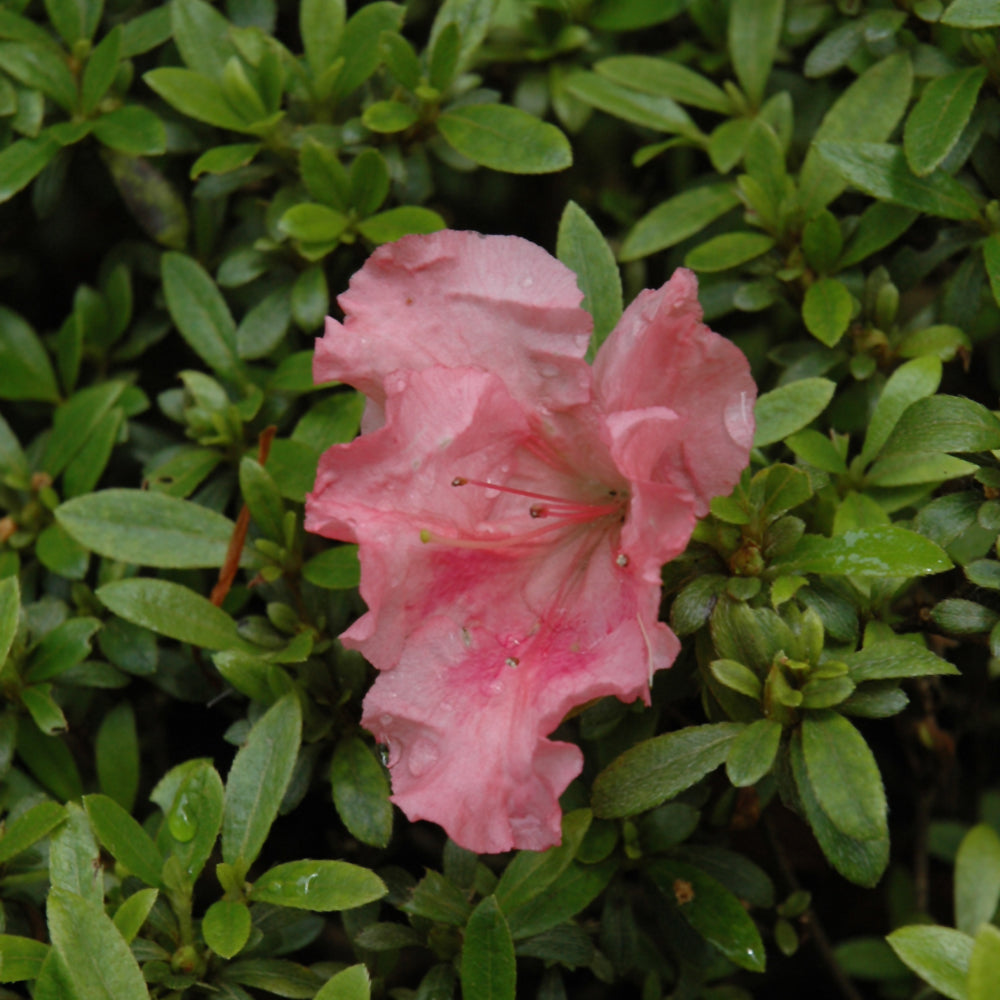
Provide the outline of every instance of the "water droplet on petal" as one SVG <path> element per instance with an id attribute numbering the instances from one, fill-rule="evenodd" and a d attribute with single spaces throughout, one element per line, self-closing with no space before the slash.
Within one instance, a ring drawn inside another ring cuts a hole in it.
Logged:
<path id="1" fill-rule="evenodd" d="M 430 740 L 426 738 L 418 738 L 407 753 L 407 767 L 412 777 L 420 777 L 436 764 L 439 758 L 439 751 L 436 745 Z"/>
<path id="2" fill-rule="evenodd" d="M 742 392 L 737 396 L 731 398 L 726 405 L 723 416 L 725 429 L 734 442 L 740 447 L 748 448 L 752 444 L 753 436 L 753 407 L 747 393 Z"/>
<path id="3" fill-rule="evenodd" d="M 531 276 L 527 276 L 522 279 L 522 287 L 527 288 L 531 287 L 533 284 L 533 279 Z"/>

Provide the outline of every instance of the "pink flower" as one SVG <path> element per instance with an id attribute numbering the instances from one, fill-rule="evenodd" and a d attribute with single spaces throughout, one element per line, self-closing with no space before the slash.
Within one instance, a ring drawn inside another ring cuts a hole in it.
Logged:
<path id="1" fill-rule="evenodd" d="M 447 231 L 404 239 L 376 250 L 339 300 L 346 322 L 329 321 L 314 355 L 316 380 L 340 379 L 364 391 L 369 401 L 360 438 L 326 451 L 306 507 L 308 530 L 359 544 L 366 614 L 342 635 L 344 644 L 360 650 L 381 672 L 365 701 L 362 723 L 389 749 L 394 800 L 410 818 L 435 820 L 460 845 L 479 852 L 546 848 L 560 841 L 559 796 L 583 766 L 577 746 L 546 739 L 572 708 L 605 695 L 648 701 L 651 674 L 673 663 L 680 643 L 659 617 L 661 564 L 681 553 L 711 497 L 731 490 L 749 456 L 755 388 L 742 352 L 702 324 L 694 275 L 680 269 L 662 289 L 640 293 L 601 349 L 592 368 L 583 360 L 592 326 L 572 273 L 540 248 L 520 239 Z"/>

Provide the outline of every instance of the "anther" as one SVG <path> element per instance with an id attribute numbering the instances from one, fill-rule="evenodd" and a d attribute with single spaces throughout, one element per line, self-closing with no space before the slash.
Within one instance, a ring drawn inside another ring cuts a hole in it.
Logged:
<path id="1" fill-rule="evenodd" d="M 520 662 L 518 658 L 514 657 L 508 657 L 505 661 L 505 665 L 510 668 L 514 668 L 518 666 Z"/>
<path id="2" fill-rule="evenodd" d="M 468 480 L 460 476 L 456 476 L 451 482 L 451 485 L 454 487 L 462 486 L 467 484 Z"/>
<path id="3" fill-rule="evenodd" d="M 624 553 L 620 553 L 616 558 L 615 562 L 618 566 L 623 568 L 628 566 L 629 562 L 628 556 Z"/>
<path id="4" fill-rule="evenodd" d="M 541 504 L 533 504 L 529 509 L 530 516 L 533 518 L 541 518 L 547 516 L 548 512 L 547 508 Z"/>

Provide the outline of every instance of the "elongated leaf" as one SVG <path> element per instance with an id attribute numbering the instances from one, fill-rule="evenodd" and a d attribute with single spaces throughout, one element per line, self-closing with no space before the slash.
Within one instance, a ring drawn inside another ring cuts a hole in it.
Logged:
<path id="1" fill-rule="evenodd" d="M 170 0 L 171 20 L 174 40 L 186 65 L 191 69 L 213 79 L 220 78 L 229 59 L 237 53 L 230 37 L 230 25 L 221 13 L 204 0 Z"/>
<path id="2" fill-rule="evenodd" d="M 163 859 L 152 840 L 135 819 L 111 798 L 103 795 L 87 795 L 83 800 L 88 817 L 101 843 L 121 864 L 148 885 L 155 888 L 160 885 L 160 875 L 163 865 Z"/>
<path id="3" fill-rule="evenodd" d="M 884 387 L 870 419 L 861 454 L 862 463 L 867 464 L 878 454 L 902 415 L 911 404 L 934 393 L 939 386 L 942 372 L 942 362 L 936 357 L 916 358 L 902 365 L 892 374 Z"/>
<path id="4" fill-rule="evenodd" d="M 303 0 L 299 9 L 299 22 L 307 63 L 314 77 L 318 77 L 333 61 L 337 53 L 346 18 L 346 0 Z"/>
<path id="5" fill-rule="evenodd" d="M 679 63 L 666 58 L 655 58 L 647 56 L 626 55 L 606 58 L 596 63 L 594 68 L 600 75 L 621 85 L 653 95 L 669 98 L 682 104 L 687 104 L 723 114 L 730 114 L 734 111 L 732 99 L 719 87 L 697 72 Z"/>
<path id="6" fill-rule="evenodd" d="M 248 122 L 238 114 L 227 100 L 220 85 L 212 78 L 192 70 L 176 67 L 164 67 L 148 71 L 142 77 L 146 84 L 170 105 L 187 117 L 221 128 L 239 132 L 252 132 Z"/>
<path id="7" fill-rule="evenodd" d="M 906 121 L 903 145 L 907 160 L 915 175 L 924 176 L 940 165 L 958 141 L 971 116 L 980 89 L 986 77 L 986 68 L 979 66 L 959 70 L 929 82 Z"/>
<path id="8" fill-rule="evenodd" d="M 110 381 L 94 385 L 79 391 L 57 409 L 53 422 L 53 428 L 41 460 L 42 467 L 53 477 L 59 475 L 80 452 L 94 433 L 100 430 L 104 418 L 118 402 L 126 387 L 123 381 Z"/>
<path id="9" fill-rule="evenodd" d="M 966 982 L 974 945 L 974 939 L 963 932 L 944 927 L 928 926 L 905 926 L 894 931 L 886 938 L 895 953 L 907 966 L 936 990 L 952 1000 L 967 1000 Z"/>
<path id="10" fill-rule="evenodd" d="M 781 725 L 769 719 L 758 719 L 747 727 L 739 734 L 730 747 L 726 763 L 727 776 L 735 787 L 744 787 L 755 784 L 769 772 L 776 758 L 779 747 L 782 731 Z"/>
<path id="11" fill-rule="evenodd" d="M 968 220 L 978 217 L 980 207 L 971 192 L 958 181 L 939 170 L 920 178 L 911 172 L 902 149 L 892 145 L 870 142 L 819 142 L 814 145 L 818 155 L 840 177 L 871 196 L 947 219 Z"/>
<path id="12" fill-rule="evenodd" d="M 953 0 L 941 18 L 942 23 L 956 27 L 969 29 L 984 28 L 1000 25 L 1000 12 L 992 0 Z"/>
<path id="13" fill-rule="evenodd" d="M 671 134 L 679 134 L 699 141 L 704 137 L 685 110 L 668 97 L 650 95 L 627 87 L 592 72 L 579 72 L 571 75 L 564 82 L 565 89 L 579 100 L 614 116 L 644 127 Z"/>
<path id="14" fill-rule="evenodd" d="M 577 275 L 577 283 L 584 295 L 582 307 L 592 314 L 594 326 L 588 353 L 591 359 L 619 319 L 623 310 L 621 278 L 610 247 L 598 228 L 582 208 L 571 200 L 567 204 L 560 221 L 557 240 L 557 257 Z"/>
<path id="15" fill-rule="evenodd" d="M 866 681 L 932 675 L 956 675 L 960 671 L 952 664 L 931 652 L 919 644 L 902 639 L 885 639 L 871 644 L 863 649 L 841 657 L 848 666 L 851 679 L 858 683 Z"/>
<path id="16" fill-rule="evenodd" d="M 808 218 L 815 215 L 843 191 L 846 179 L 836 170 L 836 166 L 819 155 L 818 144 L 834 141 L 882 143 L 889 138 L 907 108 L 912 87 L 913 72 L 908 52 L 896 52 L 867 70 L 837 99 L 827 112 L 815 134 L 803 165 L 800 177 L 801 198 Z"/>
<path id="17" fill-rule="evenodd" d="M 388 778 L 383 767 L 363 740 L 356 736 L 342 738 L 335 749 L 330 767 L 330 779 L 334 804 L 347 829 L 362 842 L 381 847 L 387 846 L 392 835 L 393 811 L 389 798 L 390 790 Z"/>
<path id="18" fill-rule="evenodd" d="M 140 969 L 123 937 L 100 905 L 68 891 L 55 888 L 50 891 L 47 903 L 48 926 L 54 948 L 59 952 L 74 992 L 74 1000 L 148 1000 L 149 995 Z"/>
<path id="19" fill-rule="evenodd" d="M 502 171 L 519 174 L 541 174 L 565 169 L 572 164 L 572 151 L 566 136 L 556 127 L 512 106 L 495 104 L 458 106 L 443 112 L 436 122 L 442 137 L 456 151 L 479 165 Z"/>
<path id="20" fill-rule="evenodd" d="M 653 862 L 646 868 L 649 876 L 662 893 L 677 906 L 684 919 L 703 937 L 714 945 L 738 966 L 757 972 L 763 972 L 765 967 L 765 949 L 756 925 L 738 898 L 722 884 L 695 865 L 680 861 L 660 859 Z"/>
<path id="21" fill-rule="evenodd" d="M 784 572 L 817 573 L 836 575 L 891 576 L 909 577 L 934 574 L 952 568 L 952 563 L 942 548 L 918 533 L 894 525 L 883 527 L 848 531 L 830 538 L 808 534 L 804 535 L 792 552 L 778 560 Z"/>
<path id="22" fill-rule="evenodd" d="M 59 506 L 55 513 L 57 519 L 71 536 L 87 548 L 103 556 L 134 564 L 162 568 L 220 567 L 223 563 L 236 524 L 228 518 L 208 508 L 164 494 L 141 490 L 112 489 L 80 496 Z"/>
<path id="23" fill-rule="evenodd" d="M 248 864 L 254 861 L 262 848 L 290 781 L 301 741 L 301 711 L 297 696 L 292 692 L 278 700 L 254 725 L 246 741 L 237 754 L 226 781 L 225 805 L 222 829 L 222 851 L 224 860 L 231 865 L 241 859 Z"/>
<path id="24" fill-rule="evenodd" d="M 754 107 L 761 103 L 776 51 L 784 16 L 784 0 L 735 0 L 731 7 L 728 29 L 728 46 L 734 71 Z"/>
<path id="25" fill-rule="evenodd" d="M 0 936 L 0 981 L 7 983 L 37 979 L 41 971 L 42 964 L 50 951 L 50 946 L 34 939 L 4 934 Z"/>
<path id="26" fill-rule="evenodd" d="M 236 325 L 225 301 L 210 277 L 198 263 L 186 255 L 176 252 L 170 252 L 163 255 L 162 270 L 164 292 L 169 310 L 178 329 L 191 348 L 215 371 L 224 376 L 232 377 L 239 371 L 240 363 L 237 356 Z"/>
<path id="27" fill-rule="evenodd" d="M 494 896 L 488 896 L 478 906 L 470 917 L 465 930 L 460 969 L 463 995 L 478 1000 L 514 1000 L 516 992 L 516 964 L 513 942 L 507 922 Z"/>
<path id="28" fill-rule="evenodd" d="M 916 400 L 902 414 L 881 452 L 884 457 L 897 454 L 920 454 L 929 452 L 972 453 L 1000 448 L 1000 420 L 982 405 L 964 397 L 940 395 L 934 395 Z"/>
<path id="29" fill-rule="evenodd" d="M 66 809 L 66 820 L 51 837 L 49 871 L 51 884 L 54 890 L 63 890 L 74 895 L 83 897 L 98 906 L 102 904 L 104 895 L 103 880 L 99 849 L 89 822 L 82 808 L 77 803 L 68 803 Z"/>
<path id="30" fill-rule="evenodd" d="M 0 154 L 0 202 L 7 201 L 30 183 L 53 159 L 62 147 L 48 132 L 37 137 L 20 139 L 7 146 Z"/>
<path id="31" fill-rule="evenodd" d="M 240 637 L 233 619 L 210 601 L 186 587 L 168 580 L 136 578 L 108 583 L 96 591 L 97 596 L 109 609 L 123 619 L 179 641 L 210 649 L 233 649 L 256 653 L 257 648 Z"/>
<path id="32" fill-rule="evenodd" d="M 819 378 L 808 378 L 798 380 L 763 394 L 757 400 L 755 410 L 756 427 L 754 445 L 760 447 L 776 442 L 803 428 L 823 412 L 832 397 L 836 384 L 830 380 Z"/>
<path id="33" fill-rule="evenodd" d="M 13 820 L 9 820 L 0 839 L 0 864 L 4 864 L 45 837 L 67 817 L 65 807 L 53 801 L 42 801 Z M 0 975 L 5 971 L 0 965 Z"/>
<path id="34" fill-rule="evenodd" d="M 685 265 L 697 271 L 710 273 L 730 269 L 755 259 L 768 252 L 775 245 L 775 239 L 764 232 L 737 231 L 714 237 L 690 251 L 685 258 Z"/>
<path id="35" fill-rule="evenodd" d="M 699 232 L 714 220 L 739 204 L 739 197 L 731 184 L 712 184 L 695 188 L 675 196 L 657 206 L 640 219 L 626 236 L 619 255 L 622 261 L 638 259 L 677 244 Z"/>
<path id="36" fill-rule="evenodd" d="M 1000 898 L 1000 838 L 992 827 L 983 822 L 973 827 L 962 840 L 955 861 L 954 899 L 956 928 L 968 934 L 975 936 L 981 925 L 988 923 L 995 915 Z"/>
<path id="37" fill-rule="evenodd" d="M 388 890 L 380 878 L 368 869 L 341 861 L 319 860 L 302 860 L 276 866 L 259 877 L 253 885 L 252 897 L 255 901 L 318 912 L 351 909 L 381 898 Z"/>
<path id="38" fill-rule="evenodd" d="M 59 391 L 54 371 L 47 353 L 37 335 L 19 315 L 0 306 L 0 398 L 11 400 L 37 400 L 55 403 L 59 398 Z M 0 186 L 8 175 L 4 166 L 3 158 L 16 143 L 0 154 Z"/>
<path id="39" fill-rule="evenodd" d="M 996 984 L 1000 981 L 1000 930 L 991 924 L 983 924 L 976 935 L 970 963 L 968 981 L 968 1000 L 989 1000 L 996 988 Z"/>
<path id="40" fill-rule="evenodd" d="M 847 288 L 841 281 L 833 278 L 821 278 L 810 286 L 805 295 L 802 310 L 803 319 L 807 328 L 816 338 L 829 347 L 834 346 L 847 330 L 854 308 L 854 300 Z"/>
<path id="41" fill-rule="evenodd" d="M 697 782 L 725 760 L 731 744 L 743 727 L 735 722 L 690 727 L 645 741 L 625 752 L 597 776 L 593 785 L 592 806 L 596 815 L 607 819 L 634 815 L 669 799 Z"/>
<path id="42" fill-rule="evenodd" d="M 332 976 L 322 988 L 316 994 L 313 1000 L 370 1000 L 371 992 L 369 975 L 366 967 L 362 962 L 344 969 Z"/>

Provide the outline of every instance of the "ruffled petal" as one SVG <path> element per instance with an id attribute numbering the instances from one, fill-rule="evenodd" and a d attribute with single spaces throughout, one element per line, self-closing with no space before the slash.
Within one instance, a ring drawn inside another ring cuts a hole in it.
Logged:
<path id="1" fill-rule="evenodd" d="M 600 350 L 594 363 L 595 397 L 605 414 L 656 407 L 668 407 L 678 418 L 660 450 L 659 470 L 651 477 L 692 495 L 696 515 L 705 515 L 712 497 L 730 492 L 747 462 L 754 432 L 753 409 L 756 391 L 746 358 L 737 347 L 705 326 L 697 296 L 697 281 L 691 272 L 680 268 L 660 290 L 645 290 L 634 300 Z"/>
<path id="2" fill-rule="evenodd" d="M 593 322 L 579 304 L 582 297 L 571 271 L 540 248 L 518 237 L 480 235 L 472 232 L 444 231 L 428 235 L 407 237 L 376 250 L 337 301 L 347 317 L 343 324 L 331 319 L 316 346 L 313 374 L 317 381 L 340 380 L 359 388 L 378 408 L 385 402 L 385 377 L 397 370 L 418 371 L 432 366 L 457 367 L 476 366 L 500 375 L 514 397 L 533 407 L 563 408 L 589 399 L 590 369 L 583 360 Z M 377 412 L 366 415 L 366 431 L 379 425 Z"/>

